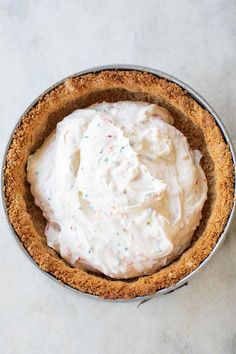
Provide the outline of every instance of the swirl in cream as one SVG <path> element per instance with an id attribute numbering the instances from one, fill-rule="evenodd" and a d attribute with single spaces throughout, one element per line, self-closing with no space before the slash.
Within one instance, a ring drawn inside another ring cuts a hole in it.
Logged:
<path id="1" fill-rule="evenodd" d="M 129 278 L 152 273 L 167 264 L 183 252 L 190 244 L 193 234 L 201 219 L 201 211 L 207 196 L 207 182 L 200 164 L 201 152 L 191 150 L 184 135 L 173 126 L 173 118 L 167 110 L 157 105 L 141 102 L 128 102 L 124 102 L 96 104 L 86 109 L 77 110 L 61 121 L 54 132 L 48 137 L 44 143 L 28 160 L 27 175 L 36 204 L 41 208 L 48 222 L 45 231 L 48 245 L 53 248 L 74 267 L 103 273 L 113 278 Z"/>

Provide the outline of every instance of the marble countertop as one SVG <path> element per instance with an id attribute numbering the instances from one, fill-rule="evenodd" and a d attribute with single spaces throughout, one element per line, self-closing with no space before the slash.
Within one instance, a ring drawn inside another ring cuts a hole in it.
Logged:
<path id="1" fill-rule="evenodd" d="M 146 1 L 130 0 L 73 0 L 67 1 L 57 0 L 43 1 L 27 0 L 0 0 L 0 148 L 1 158 L 12 130 L 21 114 L 33 99 L 51 84 L 72 73 L 98 65 L 120 63 L 145 65 L 168 72 L 192 86 L 208 100 L 219 114 L 236 145 L 236 45 L 236 4 L 235 0 L 201 0 L 197 1 L 181 0 L 150 0 Z M 113 303 L 91 300 L 70 292 L 55 284 L 37 270 L 27 259 L 11 235 L 1 207 L 0 242 L 0 354 L 41 354 L 56 353 L 117 354 L 121 353 L 150 354 L 203 354 L 236 354 L 236 225 L 235 222 L 226 241 L 212 262 L 185 287 L 169 295 L 164 295 L 149 301 L 137 308 L 137 303 Z"/>

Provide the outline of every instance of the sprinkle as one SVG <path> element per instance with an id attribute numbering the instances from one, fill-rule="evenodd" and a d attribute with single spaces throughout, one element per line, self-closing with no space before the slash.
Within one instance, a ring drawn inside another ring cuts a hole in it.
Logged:
<path id="1" fill-rule="evenodd" d="M 107 156 L 104 160 L 107 162 L 108 161 L 108 157 Z"/>
<path id="2" fill-rule="evenodd" d="M 116 232 L 116 235 L 119 235 L 119 232 Z"/>
<path id="3" fill-rule="evenodd" d="M 84 137 L 84 138 L 88 138 L 90 136 L 87 135 L 85 136 Z"/>
<path id="4" fill-rule="evenodd" d="M 154 210 L 154 208 L 148 208 L 149 215 L 151 215 Z"/>
<path id="5" fill-rule="evenodd" d="M 100 123 L 97 123 L 97 127 L 100 127 Z"/>
<path id="6" fill-rule="evenodd" d="M 80 261 L 81 257 L 80 259 L 80 256 L 78 256 L 77 261 Z"/>
<path id="7" fill-rule="evenodd" d="M 129 248 L 125 247 L 125 251 L 129 250 L 127 249 Z"/>
<path id="8" fill-rule="evenodd" d="M 153 199 L 157 197 L 157 194 L 155 193 L 150 193 L 150 192 L 145 195 L 151 199 Z"/>
<path id="9" fill-rule="evenodd" d="M 88 196 L 87 192 L 84 196 L 84 198 L 87 198 Z"/>
<path id="10" fill-rule="evenodd" d="M 112 135 L 107 135 L 108 138 L 112 138 Z"/>
<path id="11" fill-rule="evenodd" d="M 122 151 L 125 147 L 123 146 L 121 147 Z"/>
<path id="12" fill-rule="evenodd" d="M 91 250 L 89 250 L 88 253 L 91 254 Z"/>
<path id="13" fill-rule="evenodd" d="M 101 151 L 98 153 L 102 154 L 103 150 L 99 150 Z"/>
<path id="14" fill-rule="evenodd" d="M 48 201 L 50 201 L 50 197 L 48 197 Z"/>
<path id="15" fill-rule="evenodd" d="M 126 194 L 127 194 L 126 189 L 124 189 L 123 193 Z"/>
<path id="16" fill-rule="evenodd" d="M 35 175 L 38 175 L 39 173 L 40 172 L 36 171 Z"/>

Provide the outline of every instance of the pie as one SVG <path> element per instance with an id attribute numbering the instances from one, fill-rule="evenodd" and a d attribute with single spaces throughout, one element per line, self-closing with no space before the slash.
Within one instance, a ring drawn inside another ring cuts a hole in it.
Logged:
<path id="1" fill-rule="evenodd" d="M 150 295 L 161 289 L 172 286 L 199 267 L 202 262 L 207 258 L 216 244 L 226 224 L 232 208 L 234 195 L 234 168 L 230 149 L 212 115 L 198 104 L 189 94 L 176 84 L 148 73 L 134 70 L 106 70 L 100 72 L 71 77 L 63 82 L 40 98 L 38 102 L 26 113 L 14 133 L 7 155 L 4 172 L 5 198 L 9 220 L 22 244 L 41 269 L 51 274 L 62 283 L 83 292 L 108 299 L 129 299 L 141 296 Z M 41 210 L 35 205 L 26 176 L 26 166 L 28 158 L 45 140 L 54 130 L 58 122 L 77 109 L 86 107 L 104 101 L 108 102 L 129 101 L 139 101 L 157 104 L 167 109 L 174 118 L 174 126 L 188 139 L 191 149 L 200 151 L 202 155 L 201 166 L 207 178 L 208 196 L 202 211 L 202 218 L 199 226 L 195 232 L 190 247 L 177 259 L 165 267 L 152 274 L 129 279 L 113 279 L 105 275 L 72 267 L 66 260 L 60 257 L 56 251 L 48 247 L 44 233 L 46 221 Z"/>

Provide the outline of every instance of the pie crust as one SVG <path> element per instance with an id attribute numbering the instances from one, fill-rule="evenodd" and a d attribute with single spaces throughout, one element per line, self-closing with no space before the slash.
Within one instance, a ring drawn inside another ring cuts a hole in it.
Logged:
<path id="1" fill-rule="evenodd" d="M 222 232 L 232 209 L 234 194 L 234 169 L 231 152 L 220 131 L 212 115 L 204 109 L 186 92 L 178 85 L 145 72 L 128 70 L 106 70 L 96 73 L 86 74 L 69 78 L 48 93 L 41 97 L 34 107 L 24 116 L 14 133 L 7 155 L 4 173 L 5 198 L 9 219 L 17 235 L 24 247 L 40 268 L 49 273 L 61 282 L 70 286 L 82 292 L 108 299 L 128 299 L 152 294 L 161 289 L 172 286 L 196 269 L 205 258 L 210 254 Z M 166 108 L 172 113 L 175 121 L 174 125 L 186 136 L 192 149 L 199 149 L 203 155 L 201 165 L 206 175 L 208 184 L 208 198 L 203 209 L 203 216 L 189 248 L 176 260 L 166 267 L 151 275 L 143 276 L 129 280 L 115 280 L 102 275 L 95 274 L 72 267 L 53 250 L 47 246 L 44 234 L 45 220 L 40 209 L 35 205 L 26 177 L 26 165 L 29 154 L 33 153 L 56 126 L 59 121 L 76 109 L 86 107 L 97 102 L 107 101 L 113 102 L 123 100 L 147 101 L 153 103 L 157 103 Z"/>

